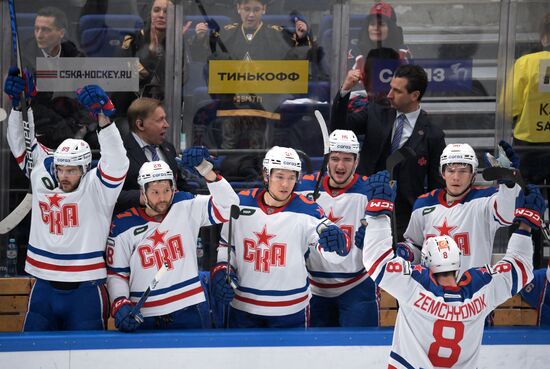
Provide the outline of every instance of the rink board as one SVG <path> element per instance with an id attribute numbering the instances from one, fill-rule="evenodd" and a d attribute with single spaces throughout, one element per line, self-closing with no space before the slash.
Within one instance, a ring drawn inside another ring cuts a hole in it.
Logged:
<path id="1" fill-rule="evenodd" d="M 0 333 L 0 362 L 3 368 L 18 369 L 50 368 L 65 369 L 129 368 L 134 369 L 144 368 L 263 369 L 385 368 L 394 329 L 384 328 L 367 329 L 255 330 L 240 330 L 226 331 L 220 330 L 124 334 L 119 332 L 47 333 Z M 550 329 L 524 328 L 493 328 L 485 331 L 478 369 L 522 368 L 522 369 L 547 367 L 550 348 Z"/>

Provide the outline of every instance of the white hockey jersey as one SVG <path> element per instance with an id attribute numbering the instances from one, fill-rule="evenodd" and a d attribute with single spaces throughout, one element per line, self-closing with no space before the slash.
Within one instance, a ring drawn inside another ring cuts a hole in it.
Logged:
<path id="1" fill-rule="evenodd" d="M 312 294 L 329 298 L 338 296 L 351 289 L 364 281 L 368 276 L 363 265 L 362 250 L 353 245 L 349 254 L 342 263 L 338 264 L 331 263 L 317 253 L 310 253 L 306 261 L 306 265 L 309 273 Z M 361 226 L 360 221 L 363 217 L 368 200 L 366 195 L 367 187 L 365 183 L 367 177 L 355 174 L 351 183 L 344 188 L 332 190 L 328 184 L 329 176 L 325 176 L 322 180 L 319 195 L 317 202 L 323 209 L 329 220 L 340 227 L 340 229 L 348 234 L 353 241 L 357 228 Z M 304 176 L 296 192 L 305 195 L 313 192 L 319 173 Z"/>
<path id="2" fill-rule="evenodd" d="M 404 238 L 421 247 L 425 239 L 435 236 L 447 235 L 453 238 L 462 251 L 460 275 L 470 268 L 490 263 L 492 253 L 495 234 L 498 228 L 511 225 L 514 219 L 515 199 L 521 190 L 517 183 L 513 188 L 509 188 L 505 185 L 501 185 L 497 188 L 473 188 L 461 199 L 454 202 L 449 205 L 445 199 L 445 189 L 437 189 L 421 196 L 415 202 L 408 227 L 404 234 Z"/>
<path id="3" fill-rule="evenodd" d="M 101 158 L 97 166 L 82 177 L 79 186 L 72 192 L 67 193 L 58 188 L 53 173 L 53 154 L 46 148 L 38 143 L 34 137 L 33 111 L 29 109 L 29 123 L 31 127 L 33 168 L 30 178 L 33 190 L 31 224 L 25 271 L 38 278 L 54 281 L 73 282 L 93 280 L 107 278 L 104 258 L 105 244 L 109 231 L 113 209 L 123 184 L 129 164 L 120 134 L 114 123 L 99 131 L 98 138 L 101 149 Z M 24 135 L 21 120 L 21 112 L 12 110 L 9 120 L 8 133 L 8 142 L 11 150 L 21 168 L 26 172 L 27 164 L 25 153 Z"/>
<path id="4" fill-rule="evenodd" d="M 270 316 L 279 316 L 293 314 L 303 309 L 308 305 L 311 295 L 305 261 L 308 253 L 321 253 L 317 228 L 321 223 L 330 224 L 321 207 L 303 196 L 293 194 L 291 199 L 284 207 L 274 208 L 265 205 L 262 200 L 265 190 L 254 189 L 239 193 L 241 213 L 240 217 L 233 221 L 233 251 L 230 264 L 236 269 L 238 278 L 238 288 L 231 304 L 234 308 L 257 315 Z M 227 262 L 228 224 L 224 224 L 218 251 L 218 262 Z M 328 253 L 341 263 L 345 258 L 332 253 Z"/>
<path id="5" fill-rule="evenodd" d="M 134 302 L 138 301 L 164 262 L 168 262 L 168 269 L 141 309 L 142 315 L 146 317 L 164 315 L 204 301 L 205 297 L 199 278 L 196 251 L 197 239 L 200 227 L 225 222 L 228 218 L 231 205 L 238 204 L 239 198 L 226 180 L 222 179 L 216 182 L 207 184 L 212 196 L 199 195 L 195 197 L 188 192 L 176 192 L 171 208 L 160 222 L 147 216 L 143 208 L 132 208 L 117 215 L 113 222 L 111 232 L 107 244 L 107 257 L 108 271 L 107 286 L 112 301 L 121 296 L 129 298 Z"/>
<path id="6" fill-rule="evenodd" d="M 455 288 L 443 287 L 438 284 L 430 271 L 420 265 L 413 266 L 399 257 L 395 256 L 393 251 L 390 221 L 387 216 L 373 217 L 367 216 L 368 225 L 365 236 L 364 252 L 364 265 L 375 282 L 398 300 L 399 307 L 388 368 L 404 369 L 417 368 L 429 369 L 435 368 L 471 369 L 476 367 L 486 316 L 496 307 L 520 291 L 533 277 L 532 257 L 533 253 L 531 236 L 522 231 L 516 231 L 510 239 L 505 257 L 493 267 L 488 265 L 466 271 Z"/>

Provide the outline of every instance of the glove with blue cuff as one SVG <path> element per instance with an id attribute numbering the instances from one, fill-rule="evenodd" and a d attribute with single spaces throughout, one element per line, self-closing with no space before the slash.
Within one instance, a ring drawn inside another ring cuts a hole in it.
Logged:
<path id="1" fill-rule="evenodd" d="M 545 200 L 539 188 L 535 185 L 529 184 L 527 187 L 527 192 L 526 196 L 523 189 L 516 199 L 516 206 L 514 222 L 521 222 L 526 224 L 533 229 L 537 229 L 541 227 L 542 217 L 546 208 Z"/>
<path id="2" fill-rule="evenodd" d="M 350 250 L 349 243 L 344 233 L 337 225 L 331 224 L 326 227 L 321 231 L 319 239 L 319 244 L 324 251 L 331 252 L 335 252 L 341 256 L 346 256 Z"/>
<path id="3" fill-rule="evenodd" d="M 366 209 L 365 214 L 373 216 L 386 215 L 391 216 L 394 208 L 394 203 L 396 195 L 396 185 L 390 186 L 389 179 L 389 175 L 388 171 L 384 170 L 368 177 L 366 183 L 369 188 L 367 193 L 367 197 L 369 200 Z"/>
<path id="4" fill-rule="evenodd" d="M 134 305 L 130 300 L 125 297 L 118 297 L 113 303 L 111 309 L 111 313 L 115 321 L 115 327 L 124 332 L 133 332 L 138 328 L 141 323 L 137 321 L 131 313 Z M 138 320 L 143 321 L 143 318 L 139 312 L 138 314 L 140 319 Z"/>

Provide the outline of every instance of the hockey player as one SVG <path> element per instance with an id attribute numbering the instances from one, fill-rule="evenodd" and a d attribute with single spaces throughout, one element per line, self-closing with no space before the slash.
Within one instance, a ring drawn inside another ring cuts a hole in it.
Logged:
<path id="1" fill-rule="evenodd" d="M 239 198 L 226 180 L 212 171 L 212 164 L 207 161 L 209 154 L 205 147 L 193 147 L 184 151 L 182 161 L 185 167 L 194 168 L 206 179 L 211 196 L 200 195 L 194 196 L 186 192 L 176 192 L 173 172 L 164 161 L 145 162 L 139 172 L 138 181 L 146 207 L 132 208 L 115 216 L 107 246 L 108 284 L 109 295 L 112 301 L 112 315 L 115 319 L 115 325 L 119 330 L 128 332 L 140 329 L 185 329 L 201 328 L 201 314 L 198 304 L 205 301 L 205 295 L 199 279 L 196 253 L 197 237 L 200 227 L 223 222 L 228 219 L 231 205 L 238 204 Z M 139 299 L 164 263 L 168 263 L 168 269 L 141 309 L 144 320 L 142 325 L 130 314 L 134 305 Z"/>
<path id="2" fill-rule="evenodd" d="M 478 161 L 474 150 L 470 144 L 448 144 L 440 157 L 440 171 L 446 185 L 444 189 L 437 189 L 421 196 L 415 202 L 411 218 L 404 236 L 410 245 L 400 244 L 398 249 L 409 261 L 413 261 L 413 252 L 418 260 L 419 252 L 418 248 L 427 239 L 434 236 L 450 236 L 459 246 L 462 253 L 460 274 L 472 267 L 490 263 L 491 259 L 493 242 L 496 231 L 501 227 L 511 226 L 514 216 L 515 200 L 520 190 L 519 184 L 501 184 L 496 188 L 478 188 L 472 186 L 478 166 Z M 509 144 L 503 141 L 500 144 L 515 167 L 519 167 L 519 160 Z M 410 243 L 418 245 L 416 249 Z"/>
<path id="3" fill-rule="evenodd" d="M 544 199 L 537 187 L 529 185 L 529 195 L 518 194 L 515 222 L 519 222 L 519 228 L 511 236 L 505 257 L 495 265 L 469 269 L 461 279 L 457 280 L 461 262 L 459 247 L 453 239 L 447 235 L 431 237 L 424 242 L 422 250 L 423 265 L 413 265 L 394 254 L 392 247 L 392 235 L 389 216 L 392 211 L 396 188 L 389 185 L 388 176 L 386 172 L 369 177 L 372 190 L 366 213 L 367 228 L 364 241 L 364 263 L 370 276 L 378 285 L 396 298 L 399 306 L 388 367 L 392 369 L 419 368 L 443 368 L 468 369 L 476 367 L 486 316 L 497 306 L 519 292 L 533 276 L 532 265 L 533 248 L 530 232 L 541 225 L 540 218 L 545 209 Z"/>
<path id="4" fill-rule="evenodd" d="M 377 289 L 372 280 L 368 276 L 362 263 L 362 248 L 363 244 L 361 239 L 358 247 L 352 247 L 349 256 L 340 264 L 331 263 L 317 253 L 310 253 L 306 261 L 309 274 L 312 293 L 311 305 L 311 327 L 342 326 L 377 326 L 379 322 L 379 311 Z M 327 169 L 328 175 L 322 179 L 317 203 L 328 213 L 328 218 L 351 238 L 361 225 L 360 220 L 363 217 L 367 202 L 366 193 L 368 189 L 366 185 L 366 177 L 362 177 L 355 173 L 359 159 L 360 144 L 352 130 L 335 130 L 329 137 L 330 154 Z M 314 190 L 319 173 L 304 176 L 296 192 L 307 194 Z"/>
<path id="5" fill-rule="evenodd" d="M 294 192 L 295 187 L 300 178 L 301 164 L 300 158 L 294 149 L 275 146 L 268 151 L 263 162 L 265 189 L 256 189 L 240 192 L 240 217 L 234 222 L 232 240 L 228 239 L 228 226 L 224 225 L 218 250 L 218 264 L 211 270 L 213 295 L 219 301 L 232 304 L 229 310 L 229 328 L 279 328 L 306 327 L 310 291 L 305 263 L 308 254 L 319 253 L 336 263 L 342 262 L 350 250 L 350 238 L 328 219 L 319 205 Z M 232 243 L 231 276 L 236 291 L 227 283 L 226 276 L 228 243 Z"/>
<path id="6" fill-rule="evenodd" d="M 550 326 L 550 295 L 549 291 L 550 279 L 550 259 L 549 259 L 547 268 L 534 270 L 534 279 L 521 291 L 522 298 L 532 307 L 536 309 L 538 313 L 537 322 L 538 325 L 547 327 Z"/>
<path id="7" fill-rule="evenodd" d="M 115 112 L 114 106 L 103 90 L 98 86 L 88 85 L 77 92 L 79 101 L 98 118 L 98 136 L 101 152 L 101 158 L 96 168 L 90 170 L 91 150 L 84 140 L 65 139 L 53 154 L 45 147 L 37 143 L 34 134 L 34 121 L 32 108 L 28 112 L 32 144 L 32 158 L 34 165 L 30 177 L 33 192 L 31 225 L 25 271 L 37 279 L 31 292 L 23 330 L 28 331 L 105 329 L 108 301 L 105 285 L 106 273 L 104 251 L 114 205 L 122 187 L 128 167 L 128 161 L 119 132 L 107 117 Z M 14 73 L 10 73 L 6 81 L 5 90 L 15 106 L 10 115 L 8 129 L 8 144 L 20 167 L 27 172 L 22 114 L 19 110 L 19 97 L 26 83 Z"/>

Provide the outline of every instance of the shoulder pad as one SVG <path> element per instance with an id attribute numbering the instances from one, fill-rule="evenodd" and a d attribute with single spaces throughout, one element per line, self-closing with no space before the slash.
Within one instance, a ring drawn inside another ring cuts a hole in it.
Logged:
<path id="1" fill-rule="evenodd" d="M 225 30 L 231 30 L 237 28 L 239 25 L 239 23 L 234 23 L 226 25 L 224 27 Z"/>
<path id="2" fill-rule="evenodd" d="M 277 25 L 270 25 L 267 27 L 276 31 L 282 32 L 284 29 L 284 27 Z"/>
<path id="3" fill-rule="evenodd" d="M 133 35 L 126 35 L 123 40 L 122 46 L 122 49 L 129 49 L 131 44 L 132 43 L 134 39 Z"/>

